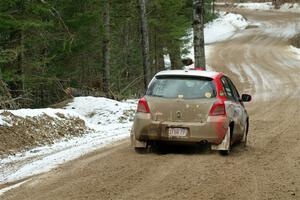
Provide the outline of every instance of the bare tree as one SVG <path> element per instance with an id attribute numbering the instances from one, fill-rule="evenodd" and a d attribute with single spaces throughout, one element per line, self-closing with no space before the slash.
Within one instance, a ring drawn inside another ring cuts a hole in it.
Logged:
<path id="1" fill-rule="evenodd" d="M 144 87 L 146 91 L 148 84 L 150 81 L 150 62 L 149 45 L 148 26 L 147 18 L 146 13 L 146 0 L 139 0 L 139 6 L 140 14 L 141 26 L 142 40 L 142 44 L 143 62 L 143 67 L 144 83 Z"/>
<path id="2" fill-rule="evenodd" d="M 15 101 L 22 98 L 22 96 L 14 98 L 12 97 L 8 87 L 6 86 L 8 85 L 1 80 L 0 81 L 0 109 L 15 109 L 19 108 L 19 105 Z"/>
<path id="3" fill-rule="evenodd" d="M 204 0 L 193 0 L 193 20 L 194 40 L 194 47 L 195 63 L 195 67 L 201 67 L 205 69 L 206 69 L 205 57 L 204 30 Z"/>
<path id="4" fill-rule="evenodd" d="M 104 12 L 103 16 L 104 26 L 103 48 L 103 90 L 105 93 L 106 97 L 110 97 L 110 11 L 109 13 L 110 7 L 110 0 L 105 0 L 104 5 Z"/>

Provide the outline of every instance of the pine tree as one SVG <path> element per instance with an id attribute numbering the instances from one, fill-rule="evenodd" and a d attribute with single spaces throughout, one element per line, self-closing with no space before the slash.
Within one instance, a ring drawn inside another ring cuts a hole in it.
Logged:
<path id="1" fill-rule="evenodd" d="M 144 95 L 145 88 L 153 75 L 164 68 L 164 55 L 169 54 L 171 57 L 173 69 L 181 68 L 180 58 L 187 52 L 183 47 L 186 41 L 181 38 L 187 35 L 187 31 L 192 27 L 192 0 L 153 0 L 149 1 L 143 0 L 116 0 L 112 1 L 104 0 L 66 0 L 62 1 L 52 0 L 0 0 L 0 78 L 5 82 L 13 98 L 20 97 L 25 97 L 17 100 L 24 107 L 40 107 L 55 103 L 65 98 L 65 89 L 69 87 L 75 89 L 85 95 L 108 96 L 108 92 L 118 98 Z M 105 14 L 107 2 L 109 3 L 109 26 L 105 26 Z M 206 12 L 205 20 L 212 18 L 210 13 Z M 141 16 L 144 16 L 143 24 L 147 27 L 141 25 Z M 139 5 L 145 6 L 142 13 Z M 143 26 L 144 34 L 139 31 Z"/>

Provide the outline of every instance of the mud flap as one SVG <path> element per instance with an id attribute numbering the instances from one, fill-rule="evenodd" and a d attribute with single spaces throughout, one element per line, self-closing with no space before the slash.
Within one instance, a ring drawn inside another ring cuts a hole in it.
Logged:
<path id="1" fill-rule="evenodd" d="M 139 141 L 135 139 L 134 134 L 132 134 L 130 135 L 131 141 L 131 146 L 135 148 L 146 148 L 147 147 L 147 143 L 145 142 Z"/>
<path id="2" fill-rule="evenodd" d="M 218 145 L 211 145 L 211 149 L 214 150 L 225 150 L 225 151 L 230 149 L 230 128 L 228 128 L 228 130 L 222 142 L 223 143 L 221 143 Z"/>

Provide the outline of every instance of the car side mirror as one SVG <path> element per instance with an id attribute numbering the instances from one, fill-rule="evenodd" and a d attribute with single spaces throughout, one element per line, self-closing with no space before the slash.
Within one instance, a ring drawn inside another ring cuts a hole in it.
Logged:
<path id="1" fill-rule="evenodd" d="M 242 102 L 250 102 L 252 99 L 251 95 L 246 94 L 242 94 L 242 99 L 241 97 Z"/>

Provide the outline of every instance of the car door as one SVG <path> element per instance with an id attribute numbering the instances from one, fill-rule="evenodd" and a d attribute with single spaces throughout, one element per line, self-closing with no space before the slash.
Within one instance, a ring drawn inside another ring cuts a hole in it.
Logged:
<path id="1" fill-rule="evenodd" d="M 227 116 L 231 119 L 230 120 L 234 122 L 234 128 L 232 138 L 233 141 L 239 139 L 241 135 L 240 136 L 241 130 L 241 122 L 242 110 L 238 95 L 238 93 L 234 90 L 232 85 L 231 84 L 230 79 L 225 76 L 224 75 L 221 79 L 221 84 L 222 82 L 223 87 L 227 100 L 225 103 L 226 107 Z"/>
<path id="2" fill-rule="evenodd" d="M 243 137 L 244 130 L 247 117 L 247 115 L 246 111 L 244 107 L 244 105 L 240 98 L 240 96 L 235 86 L 231 80 L 227 77 L 226 78 L 228 83 L 230 87 L 233 94 L 234 100 L 235 112 L 236 118 L 236 122 L 238 134 L 240 138 Z"/>

